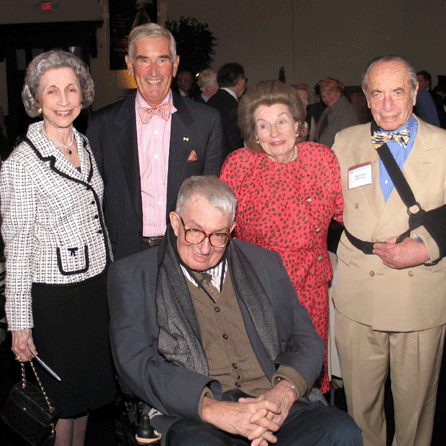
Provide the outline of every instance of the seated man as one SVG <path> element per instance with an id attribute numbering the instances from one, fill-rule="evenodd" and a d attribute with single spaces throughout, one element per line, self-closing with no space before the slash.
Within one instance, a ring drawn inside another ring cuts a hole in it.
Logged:
<path id="1" fill-rule="evenodd" d="M 162 444 L 173 446 L 184 445 L 237 445 L 267 446 L 269 442 L 284 445 L 363 445 L 361 431 L 346 413 L 318 402 L 310 404 L 306 397 L 321 369 L 324 355 L 324 347 L 304 308 L 300 306 L 296 293 L 278 254 L 253 245 L 229 239 L 235 224 L 236 197 L 227 184 L 213 176 L 187 178 L 180 189 L 175 212 L 170 213 L 171 224 L 161 245 L 120 260 L 112 265 L 109 272 L 109 299 L 112 349 L 118 374 L 134 394 L 153 408 L 151 422 L 155 429 L 163 435 Z"/>

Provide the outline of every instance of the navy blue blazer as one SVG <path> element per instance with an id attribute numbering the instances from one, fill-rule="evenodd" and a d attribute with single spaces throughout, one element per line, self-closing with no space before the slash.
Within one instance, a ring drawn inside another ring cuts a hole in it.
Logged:
<path id="1" fill-rule="evenodd" d="M 87 132 L 87 136 L 104 182 L 104 214 L 114 254 L 116 260 L 141 251 L 143 247 L 142 240 L 142 212 L 141 189 L 136 130 L 135 101 L 136 94 L 102 109 L 91 116 Z M 183 181 L 192 175 L 219 175 L 221 167 L 223 139 L 220 119 L 218 113 L 214 110 L 173 93 L 173 104 L 177 110 L 172 116 L 171 136 L 169 154 L 166 220 L 170 211 L 174 210 L 178 191 Z M 197 153 L 197 160 L 187 162 L 192 149 Z"/>
<path id="2" fill-rule="evenodd" d="M 230 153 L 245 146 L 238 125 L 238 101 L 229 93 L 225 90 L 219 89 L 208 101 L 206 104 L 211 107 L 219 111 L 221 116 L 223 127 L 225 144 L 224 151 L 224 157 L 225 159 Z"/>

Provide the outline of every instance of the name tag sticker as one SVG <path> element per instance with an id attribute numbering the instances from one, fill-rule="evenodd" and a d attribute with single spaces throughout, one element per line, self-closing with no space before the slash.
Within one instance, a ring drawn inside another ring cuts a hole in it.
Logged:
<path id="1" fill-rule="evenodd" d="M 349 168 L 348 175 L 348 189 L 350 190 L 359 187 L 372 184 L 372 162 L 354 166 Z"/>

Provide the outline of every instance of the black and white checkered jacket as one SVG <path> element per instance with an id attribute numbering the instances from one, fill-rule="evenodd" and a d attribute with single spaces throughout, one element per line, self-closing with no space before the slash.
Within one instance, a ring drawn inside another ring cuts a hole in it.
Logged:
<path id="1" fill-rule="evenodd" d="M 44 121 L 29 125 L 27 138 L 34 144 L 33 148 L 25 141 L 20 144 L 3 164 L 0 175 L 2 234 L 5 244 L 6 270 L 6 310 L 9 330 L 17 330 L 33 327 L 31 303 L 31 283 L 62 284 L 77 283 L 98 275 L 103 272 L 112 257 L 111 249 L 102 211 L 103 183 L 87 139 L 75 130 L 80 162 L 81 173 L 54 144 L 40 133 Z"/>

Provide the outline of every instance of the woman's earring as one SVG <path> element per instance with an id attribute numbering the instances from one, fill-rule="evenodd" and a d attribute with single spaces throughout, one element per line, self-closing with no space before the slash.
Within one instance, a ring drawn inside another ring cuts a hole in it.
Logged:
<path id="1" fill-rule="evenodd" d="M 42 114 L 42 108 L 39 108 L 38 111 L 39 114 Z"/>
<path id="2" fill-rule="evenodd" d="M 256 139 L 256 143 L 259 145 L 260 145 L 260 141 L 257 135 L 255 138 Z"/>

